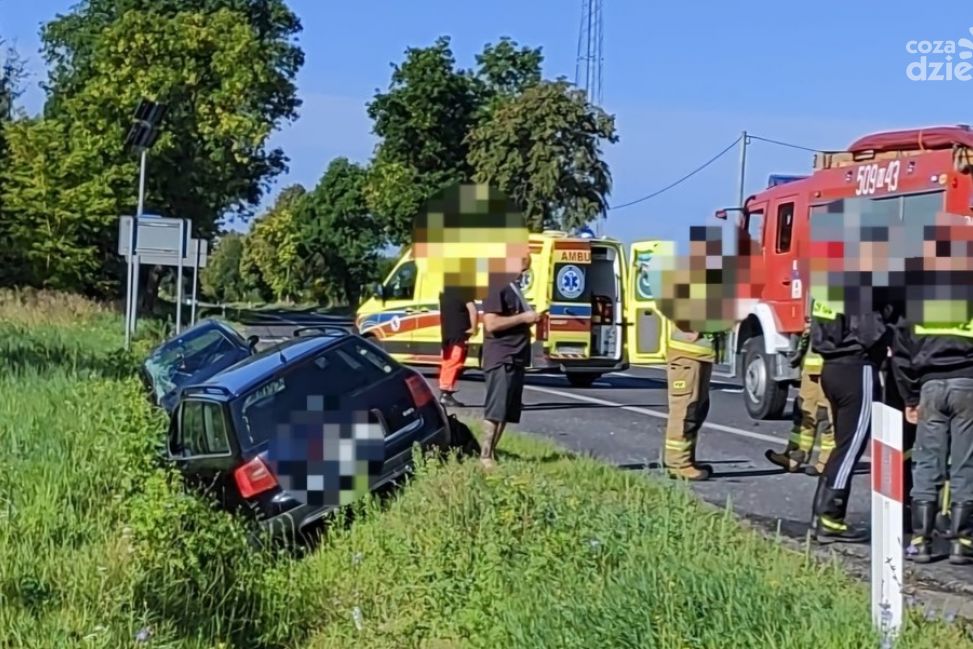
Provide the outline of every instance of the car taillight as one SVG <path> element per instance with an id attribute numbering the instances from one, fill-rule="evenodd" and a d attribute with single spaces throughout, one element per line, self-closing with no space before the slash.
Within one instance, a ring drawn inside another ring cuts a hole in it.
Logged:
<path id="1" fill-rule="evenodd" d="M 234 476 L 239 492 L 244 499 L 248 499 L 265 492 L 278 486 L 278 481 L 270 469 L 258 456 L 235 470 Z"/>
<path id="2" fill-rule="evenodd" d="M 415 374 L 411 374 L 406 379 L 406 383 L 412 397 L 414 403 L 417 408 L 422 408 L 434 400 L 434 396 L 431 389 L 426 381 L 421 375 Z"/>
<path id="3" fill-rule="evenodd" d="M 539 341 L 545 341 L 549 338 L 550 318 L 549 313 L 545 312 L 541 314 L 536 326 L 536 339 Z"/>

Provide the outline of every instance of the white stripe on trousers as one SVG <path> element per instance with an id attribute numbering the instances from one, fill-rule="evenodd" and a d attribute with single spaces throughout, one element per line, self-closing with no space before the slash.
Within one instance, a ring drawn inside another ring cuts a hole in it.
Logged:
<path id="1" fill-rule="evenodd" d="M 859 452 L 863 444 L 866 443 L 870 427 L 873 396 L 873 380 L 872 366 L 866 363 L 862 369 L 862 391 L 861 408 L 855 433 L 847 452 L 843 459 L 838 471 L 833 488 L 837 490 L 843 490 L 847 488 L 847 484 L 853 472 Z"/>

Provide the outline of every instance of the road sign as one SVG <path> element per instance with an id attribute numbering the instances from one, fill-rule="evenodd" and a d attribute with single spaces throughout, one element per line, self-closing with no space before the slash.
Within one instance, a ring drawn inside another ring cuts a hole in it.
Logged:
<path id="1" fill-rule="evenodd" d="M 180 253 L 185 260 L 189 254 L 189 234 L 191 230 L 191 220 L 150 216 L 145 215 L 139 219 L 139 224 L 135 237 L 135 247 L 136 255 L 143 257 L 151 255 L 171 256 L 177 260 Z M 119 241 L 118 252 L 120 256 L 128 257 L 131 246 L 131 230 L 133 218 L 129 216 L 122 216 L 119 223 Z M 180 237 L 183 232 L 184 239 L 180 243 Z M 172 265 L 178 265 L 175 261 Z"/>
<path id="2" fill-rule="evenodd" d="M 208 263 L 208 241 L 204 239 L 193 239 L 188 242 L 187 254 L 182 259 L 182 266 L 192 267 L 196 266 L 197 258 L 197 248 L 199 253 L 199 268 L 205 268 Z M 179 266 L 179 260 L 176 254 L 143 253 L 139 255 L 139 263 L 143 265 L 155 265 L 173 267 Z M 129 246 L 128 239 L 125 238 L 119 248 L 118 254 L 129 260 L 130 256 L 128 252 Z"/>
<path id="3" fill-rule="evenodd" d="M 904 492 L 903 412 L 875 401 L 872 405 L 872 441 L 871 456 L 872 496 L 872 568 L 871 573 L 873 622 L 883 635 L 883 646 L 890 646 L 902 625 L 904 602 L 902 589 L 904 584 L 903 559 L 903 503 L 906 496 Z"/>

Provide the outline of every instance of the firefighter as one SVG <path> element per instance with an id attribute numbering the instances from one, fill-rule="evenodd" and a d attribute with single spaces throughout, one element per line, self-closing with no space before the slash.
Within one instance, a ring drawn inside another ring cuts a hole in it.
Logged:
<path id="1" fill-rule="evenodd" d="M 891 326 L 895 312 L 892 305 L 881 303 L 860 313 L 847 314 L 838 312 L 816 299 L 812 306 L 811 347 L 823 357 L 821 386 L 831 406 L 835 438 L 835 449 L 828 459 L 818 483 L 813 504 L 812 535 L 818 542 L 866 542 L 869 538 L 868 532 L 849 525 L 845 520 L 853 473 L 864 452 L 870 436 L 872 403 L 881 398 L 879 369 L 887 354 L 891 339 Z"/>
<path id="2" fill-rule="evenodd" d="M 795 401 L 793 423 L 793 427 L 786 447 L 781 453 L 768 449 L 764 456 L 771 462 L 792 473 L 803 470 L 808 475 L 818 477 L 824 472 L 824 468 L 830 455 L 834 449 L 834 435 L 831 419 L 830 405 L 825 397 L 820 384 L 820 378 L 823 361 L 821 357 L 810 348 L 810 319 L 792 363 L 794 366 L 803 365 L 799 395 Z M 810 462 L 819 428 L 822 430 L 820 449 L 815 464 Z"/>
<path id="3" fill-rule="evenodd" d="M 945 488 L 948 479 L 950 558 L 950 563 L 965 564 L 973 562 L 973 321 L 962 326 L 935 328 L 912 324 L 902 318 L 894 328 L 892 367 L 899 391 L 903 396 L 906 420 L 917 425 L 916 440 L 912 454 L 913 478 L 911 501 L 913 536 L 906 556 L 924 564 L 932 559 L 932 537 L 935 530 L 940 498 L 946 499 Z"/>
<path id="4" fill-rule="evenodd" d="M 667 421 L 664 460 L 664 466 L 671 477 L 697 481 L 707 480 L 712 474 L 712 466 L 696 464 L 696 450 L 698 433 L 708 414 L 710 403 L 709 390 L 715 355 L 712 336 L 695 332 L 682 331 L 672 323 L 666 355 L 667 367 L 667 390 L 669 417 Z"/>

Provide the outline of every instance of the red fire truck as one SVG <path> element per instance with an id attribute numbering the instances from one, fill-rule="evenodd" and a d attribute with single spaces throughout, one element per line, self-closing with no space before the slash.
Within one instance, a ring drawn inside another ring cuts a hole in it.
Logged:
<path id="1" fill-rule="evenodd" d="M 742 378 L 746 409 L 753 419 L 777 419 L 783 414 L 790 386 L 799 384 L 800 369 L 791 367 L 788 356 L 796 349 L 810 304 L 808 292 L 810 221 L 816 213 L 857 210 L 888 214 L 890 218 L 909 219 L 940 212 L 964 215 L 973 223 L 973 131 L 966 125 L 878 133 L 859 138 L 844 151 L 815 153 L 812 175 L 795 177 L 772 177 L 766 189 L 746 199 L 739 211 L 738 227 L 757 244 L 762 281 L 759 298 L 728 336 L 725 374 Z M 719 210 L 716 218 L 726 219 L 728 210 Z"/>

